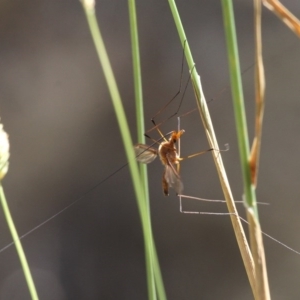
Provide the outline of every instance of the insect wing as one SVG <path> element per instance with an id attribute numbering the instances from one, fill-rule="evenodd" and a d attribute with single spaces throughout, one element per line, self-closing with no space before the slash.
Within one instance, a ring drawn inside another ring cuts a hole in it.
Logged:
<path id="1" fill-rule="evenodd" d="M 157 150 L 146 145 L 142 144 L 136 144 L 134 147 L 136 157 L 137 161 L 143 163 L 147 164 L 152 162 L 157 156 Z"/>
<path id="2" fill-rule="evenodd" d="M 179 175 L 172 164 L 168 164 L 170 165 L 166 165 L 165 174 L 165 178 L 170 188 L 171 187 L 172 187 L 178 195 L 182 194 L 183 188 L 183 184 L 181 180 Z"/>

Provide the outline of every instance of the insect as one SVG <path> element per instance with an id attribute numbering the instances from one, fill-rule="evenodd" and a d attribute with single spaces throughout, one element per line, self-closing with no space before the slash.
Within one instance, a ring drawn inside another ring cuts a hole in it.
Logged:
<path id="1" fill-rule="evenodd" d="M 179 173 L 180 165 L 180 161 L 200 155 L 215 149 L 210 149 L 190 155 L 186 157 L 180 157 L 180 156 L 177 150 L 176 145 L 181 137 L 185 131 L 183 129 L 171 132 L 169 139 L 164 136 L 158 127 L 156 127 L 160 135 L 163 142 L 160 143 L 154 139 L 153 142 L 159 144 L 158 151 L 150 146 L 143 144 L 136 144 L 134 147 L 135 152 L 137 161 L 146 164 L 150 163 L 155 160 L 158 155 L 164 168 L 162 179 L 162 186 L 164 195 L 167 196 L 169 195 L 169 187 L 173 188 L 177 195 L 181 195 L 183 190 L 183 184 Z"/>
<path id="2" fill-rule="evenodd" d="M 161 161 L 164 167 L 164 170 L 162 178 L 162 182 L 163 192 L 165 196 L 169 196 L 169 187 L 171 187 L 175 190 L 176 194 L 181 194 L 183 190 L 183 184 L 178 171 L 179 165 L 179 161 L 183 160 L 181 159 L 177 153 L 176 144 L 179 139 L 184 132 L 184 129 L 179 131 L 173 131 L 170 136 L 169 140 L 163 137 L 164 141 L 159 144 L 158 150 L 150 147 L 144 144 L 138 144 L 134 146 L 136 157 L 139 162 L 147 164 L 152 162 L 159 155 Z M 175 165 L 178 169 L 176 171 Z"/>
<path id="3" fill-rule="evenodd" d="M 175 95 L 151 118 L 151 122 L 153 123 L 154 127 L 147 131 L 148 133 L 153 130 L 157 130 L 163 142 L 156 141 L 146 134 L 144 135 L 151 139 L 154 143 L 159 145 L 158 150 L 155 149 L 145 144 L 138 144 L 134 145 L 135 154 L 138 162 L 146 164 L 151 163 L 158 155 L 164 167 L 164 170 L 162 178 L 162 185 L 164 196 L 169 196 L 169 187 L 173 188 L 178 196 L 183 192 L 183 184 L 179 174 L 180 165 L 180 161 L 189 158 L 200 155 L 212 150 L 212 149 L 193 154 L 183 158 L 179 154 L 176 147 L 177 143 L 185 131 L 179 129 L 170 133 L 169 140 L 165 137 L 159 128 L 159 126 L 173 117 L 178 114 L 179 111 L 183 102 L 184 97 L 191 78 L 191 74 L 194 68 L 190 71 L 190 75 L 185 86 L 183 93 L 176 111 L 166 119 L 158 124 L 157 125 L 154 119 L 160 114 L 180 95 L 182 86 L 182 80 L 184 60 L 184 54 L 186 43 L 184 40 L 183 54 L 182 57 L 179 89 Z M 179 123 L 179 118 L 178 119 L 178 125 Z"/>

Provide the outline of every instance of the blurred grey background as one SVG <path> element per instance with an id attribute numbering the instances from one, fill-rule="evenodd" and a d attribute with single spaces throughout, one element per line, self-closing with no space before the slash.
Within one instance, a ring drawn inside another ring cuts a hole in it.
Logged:
<path id="1" fill-rule="evenodd" d="M 20 236 L 54 215 L 83 195 L 83 199 L 27 236 L 22 241 L 41 299 L 147 299 L 143 242 L 141 226 L 128 168 L 124 168 L 87 195 L 88 190 L 126 163 L 124 152 L 117 123 L 101 68 L 98 61 L 80 1 L 2 1 L 0 5 L 0 100 L 1 120 L 10 137 L 11 149 L 10 170 L 3 183 L 10 208 Z M 261 163 L 257 193 L 259 201 L 269 202 L 271 206 L 261 206 L 259 212 L 263 230 L 274 237 L 299 251 L 300 167 L 299 154 L 300 104 L 299 59 L 300 41 L 278 18 L 263 8 L 263 44 L 267 87 Z M 173 190 L 168 198 L 164 197 L 161 188 L 162 166 L 158 160 L 149 165 L 151 208 L 153 229 L 168 299 L 253 299 L 252 295 L 228 216 L 180 215 L 178 201 Z M 229 83 L 228 68 L 220 1 L 181 1 L 177 3 L 207 99 L 212 118 L 220 145 L 230 143 L 230 151 L 222 154 L 235 198 L 240 201 L 243 192 Z M 178 91 L 182 50 L 167 1 L 137 1 L 146 127 L 151 128 L 150 118 Z M 134 142 L 136 137 L 131 54 L 127 1 L 97 1 L 97 16 L 123 100 Z M 272 299 L 299 299 L 300 257 L 266 238 L 265 244 Z M 254 102 L 253 69 L 253 16 L 252 1 L 234 1 L 241 62 L 243 80 L 250 137 L 252 141 L 254 124 Z M 181 171 L 186 194 L 210 199 L 223 199 L 221 189 L 211 155 L 207 154 L 182 163 Z M 0 252 L 0 300 L 30 299 L 14 246 Z M 181 119 L 181 125 L 186 131 L 181 141 L 183 156 L 209 148 L 198 113 L 193 113 Z M 226 205 L 185 201 L 184 209 L 214 212 L 226 212 Z M 12 240 L 2 213 L 0 211 L 0 250 Z M 187 112 L 196 106 L 193 91 L 189 85 L 180 113 Z M 285 0 L 285 4 L 300 18 L 300 6 L 297 0 Z M 174 118 L 161 127 L 164 133 L 176 128 L 178 121 Z M 177 108 L 175 102 L 158 120 L 168 117 Z M 186 67 L 182 79 L 187 80 L 188 72 Z"/>

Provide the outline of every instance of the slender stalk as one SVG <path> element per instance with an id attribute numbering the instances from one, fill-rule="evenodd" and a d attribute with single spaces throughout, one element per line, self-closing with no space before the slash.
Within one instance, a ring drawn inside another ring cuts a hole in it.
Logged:
<path id="1" fill-rule="evenodd" d="M 7 223 L 14 241 L 16 248 L 22 267 L 28 287 L 31 297 L 32 300 L 39 300 L 38 296 L 34 283 L 25 254 L 20 240 L 16 229 L 11 215 L 9 209 L 4 192 L 2 185 L 0 183 L 0 199 L 1 203 Z"/>
<path id="2" fill-rule="evenodd" d="M 263 61 L 261 20 L 262 14 L 262 5 L 261 0 L 254 0 L 254 21 L 255 43 L 255 59 L 256 63 L 255 70 L 255 96 L 256 106 L 255 129 L 255 136 L 252 144 L 251 153 L 249 160 L 249 165 L 252 177 L 252 183 L 256 188 L 259 168 L 260 151 L 261 145 L 263 120 L 265 103 L 265 78 Z M 247 208 L 247 215 L 250 227 L 250 234 L 251 248 L 255 264 L 256 282 L 256 294 L 258 299 L 270 299 L 270 295 L 265 254 L 264 250 L 263 239 L 259 222 L 253 213 L 251 208 Z"/>
<path id="3" fill-rule="evenodd" d="M 141 68 L 139 50 L 138 30 L 135 0 L 128 0 L 129 11 L 130 27 L 132 48 L 133 68 L 134 81 L 135 97 L 136 107 L 137 129 L 138 142 L 144 144 L 145 140 L 144 131 L 145 133 L 144 120 L 143 95 L 142 90 L 142 83 Z M 162 300 L 166 299 L 166 295 L 164 287 L 158 259 L 152 232 L 151 233 L 151 237 L 149 241 L 153 248 L 147 247 L 147 241 L 145 238 L 146 260 L 147 276 L 148 288 L 151 287 L 151 292 L 156 284 L 157 297 Z M 144 188 L 148 215 L 149 227 L 151 230 L 151 214 L 149 196 L 149 192 L 147 168 L 147 164 L 140 164 L 141 183 Z M 155 297 L 155 293 L 152 293 L 151 297 Z"/>
<path id="4" fill-rule="evenodd" d="M 256 75 L 256 88 L 261 89 L 255 93 L 259 96 L 257 103 L 257 108 L 259 124 L 256 130 L 257 135 L 254 141 L 254 145 L 252 153 L 252 163 L 250 163 L 250 155 L 248 134 L 241 79 L 241 75 L 239 63 L 239 58 L 234 17 L 232 0 L 222 0 L 223 14 L 227 45 L 232 94 L 233 96 L 233 102 L 237 132 L 240 157 L 243 177 L 246 209 L 249 225 L 251 248 L 255 266 L 255 284 L 253 292 L 256 299 L 270 299 L 270 295 L 262 235 L 259 222 L 256 199 L 255 188 L 257 174 L 259 153 L 261 134 L 261 126 L 263 111 L 263 106 L 264 82 L 261 53 L 260 18 L 261 11 L 260 8 L 261 4 L 259 0 L 255 1 L 256 15 L 256 52 L 258 56 L 257 61 L 259 68 Z M 253 171 L 251 176 L 251 165 Z"/>
<path id="5" fill-rule="evenodd" d="M 135 193 L 142 224 L 142 230 L 143 228 L 147 256 L 149 260 L 147 263 L 148 267 L 147 268 L 152 273 L 153 259 L 153 248 L 151 224 L 149 218 L 147 200 L 146 200 L 144 187 L 140 179 L 140 174 L 133 150 L 133 145 L 121 99 L 109 60 L 97 21 L 94 8 L 95 2 L 92 0 L 82 0 L 88 23 L 98 56 L 103 70 L 117 118 L 129 166 L 130 173 L 132 178 Z M 154 275 L 150 274 L 148 282 L 148 295 L 150 300 L 156 299 L 156 294 L 154 280 L 153 281 Z"/>
<path id="6" fill-rule="evenodd" d="M 254 0 L 254 21 L 255 43 L 255 62 L 256 60 L 255 69 L 255 95 L 256 105 L 255 128 L 255 136 L 252 144 L 250 157 L 249 159 L 251 175 L 252 175 L 252 182 L 255 187 L 257 186 L 257 182 L 259 167 L 260 154 L 262 134 L 262 129 L 264 112 L 265 102 L 265 79 L 263 59 L 262 45 L 261 22 L 261 0 Z"/>
<path id="7" fill-rule="evenodd" d="M 255 295 L 255 284 L 254 263 L 242 225 L 239 218 L 237 216 L 238 214 L 234 202 L 225 170 L 223 164 L 220 152 L 212 151 L 213 156 L 218 173 L 220 181 L 226 201 L 229 212 L 232 213 L 231 219 L 241 254 L 249 280 L 253 292 Z M 203 93 L 200 78 L 196 69 L 186 37 L 174 0 L 169 0 L 169 3 L 182 45 L 186 42 L 185 47 L 185 55 L 190 70 L 193 70 L 192 75 L 192 80 L 196 98 L 200 114 L 210 146 L 215 149 L 219 149 L 210 116 Z"/>
<path id="8" fill-rule="evenodd" d="M 254 188 L 251 181 L 251 174 L 248 160 L 250 153 L 248 133 L 242 86 L 238 49 L 237 44 L 235 27 L 232 3 L 230 0 L 222 0 L 224 24 L 224 29 L 225 29 L 229 61 L 230 72 L 230 76 L 233 100 L 234 110 L 235 116 L 239 150 L 242 172 L 244 188 L 245 198 L 247 205 L 248 206 L 253 208 L 255 215 L 257 214 L 256 198 Z"/>
<path id="9" fill-rule="evenodd" d="M 280 1 L 276 0 L 262 0 L 263 4 L 271 11 L 277 15 L 283 22 L 284 23 L 300 38 L 300 20 L 287 9 Z"/>
<path id="10" fill-rule="evenodd" d="M 139 46 L 138 42 L 137 21 L 135 2 L 134 0 L 128 0 L 129 13 L 131 40 L 132 49 L 133 67 L 134 83 L 135 99 L 136 107 L 137 129 L 138 143 L 145 143 L 144 132 L 144 113 L 143 104 L 142 85 L 140 65 Z M 145 238 L 145 248 L 146 266 L 148 289 L 148 295 L 149 299 L 156 299 L 155 284 L 154 272 L 153 267 L 152 261 L 153 253 L 153 249 L 148 248 L 146 244 L 147 243 Z M 149 224 L 151 221 L 150 215 L 149 192 L 148 184 L 147 167 L 145 164 L 140 164 L 140 169 L 141 183 L 143 186 L 145 193 L 145 198 L 148 212 L 149 216 Z M 153 248 L 153 241 L 152 243 L 151 243 Z"/>

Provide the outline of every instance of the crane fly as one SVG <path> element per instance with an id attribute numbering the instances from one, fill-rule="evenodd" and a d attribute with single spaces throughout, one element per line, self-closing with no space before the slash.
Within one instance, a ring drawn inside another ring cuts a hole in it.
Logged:
<path id="1" fill-rule="evenodd" d="M 134 147 L 135 152 L 137 161 L 147 164 L 153 162 L 158 155 L 164 167 L 162 182 L 163 192 L 165 196 L 169 196 L 169 187 L 173 188 L 177 194 L 181 194 L 183 190 L 183 184 L 178 171 L 179 161 L 183 159 L 179 157 L 177 151 L 176 144 L 179 139 L 184 132 L 184 129 L 179 131 L 173 131 L 170 136 L 169 141 L 164 137 L 164 141 L 159 144 L 158 150 L 150 147 L 144 144 L 136 144 Z"/>
<path id="2" fill-rule="evenodd" d="M 154 140 L 145 133 L 145 136 L 149 138 L 159 145 L 158 150 L 155 149 L 145 144 L 138 144 L 134 145 L 134 148 L 137 161 L 141 163 L 148 164 L 155 160 L 158 155 L 164 168 L 162 179 L 162 185 L 164 196 L 169 196 L 169 187 L 173 188 L 178 196 L 183 193 L 183 184 L 179 172 L 180 166 L 179 162 L 184 159 L 193 157 L 214 149 L 211 149 L 194 154 L 184 158 L 181 158 L 177 151 L 176 144 L 179 140 L 185 131 L 179 129 L 170 133 L 169 140 L 164 136 L 159 128 L 159 126 L 176 115 L 180 110 L 183 100 L 186 91 L 191 78 L 191 74 L 194 67 L 192 68 L 177 109 L 173 114 L 163 121 L 156 125 L 154 118 L 163 112 L 177 97 L 181 93 L 185 46 L 186 46 L 186 41 L 184 41 L 183 53 L 182 57 L 179 90 L 151 119 L 154 126 L 146 132 L 149 132 L 156 129 L 163 140 L 160 144 L 158 141 Z"/>
<path id="3" fill-rule="evenodd" d="M 169 187 L 173 188 L 177 195 L 181 195 L 183 190 L 183 184 L 179 173 L 180 167 L 180 161 L 200 155 L 210 151 L 216 150 L 212 148 L 201 152 L 195 153 L 186 157 L 180 157 L 176 147 L 177 142 L 178 142 L 185 131 L 183 129 L 171 132 L 169 139 L 164 136 L 158 127 L 156 128 L 164 141 L 160 143 L 154 139 L 153 142 L 159 144 L 158 149 L 153 148 L 145 144 L 138 144 L 134 145 L 134 148 L 137 161 L 141 163 L 148 164 L 154 161 L 157 156 L 159 156 L 161 162 L 164 167 L 164 170 L 162 178 L 162 186 L 164 195 L 167 196 L 169 195 Z M 227 151 L 228 147 L 224 150 L 217 150 L 220 151 Z M 150 138 L 147 134 L 146 136 Z"/>

